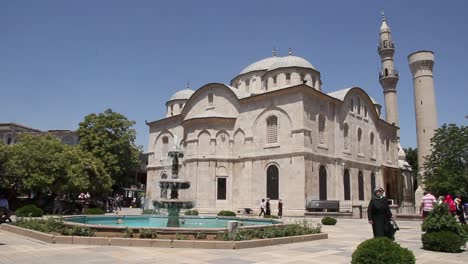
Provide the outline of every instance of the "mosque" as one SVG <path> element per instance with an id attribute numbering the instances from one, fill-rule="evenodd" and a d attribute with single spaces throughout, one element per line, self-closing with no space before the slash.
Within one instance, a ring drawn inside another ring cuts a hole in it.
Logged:
<path id="1" fill-rule="evenodd" d="M 183 147 L 185 156 L 182 162 L 181 175 L 191 183 L 191 188 L 181 193 L 179 199 L 195 200 L 197 211 L 204 213 L 213 213 L 222 210 L 236 211 L 245 208 L 257 209 L 262 198 L 270 198 L 274 210 L 279 199 L 284 200 L 284 215 L 304 215 L 309 201 L 331 200 L 340 202 L 340 211 L 351 205 L 367 205 L 375 187 L 383 186 L 389 199 L 396 204 L 414 204 L 413 177 L 403 151 L 399 145 L 399 135 L 396 88 L 399 76 L 394 66 L 393 58 L 395 47 L 387 21 L 383 16 L 380 31 L 378 50 L 382 66 L 379 76 L 385 99 L 385 120 L 382 116 L 382 106 L 360 87 L 351 87 L 328 93 L 322 91 L 321 72 L 308 61 L 289 52 L 288 56 L 278 56 L 274 50 L 273 56 L 250 64 L 231 80 L 230 84 L 209 83 L 194 91 L 188 88 L 176 93 L 166 102 L 166 118 L 147 123 L 150 131 L 147 188 L 147 197 L 149 201 L 168 198 L 168 191 L 159 187 L 158 181 L 171 176 L 166 153 L 176 145 Z"/>

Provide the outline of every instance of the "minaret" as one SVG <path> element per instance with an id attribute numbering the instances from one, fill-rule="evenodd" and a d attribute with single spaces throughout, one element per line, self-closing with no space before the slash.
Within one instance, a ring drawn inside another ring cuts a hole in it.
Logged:
<path id="1" fill-rule="evenodd" d="M 393 58 L 395 51 L 394 43 L 393 43 L 390 29 L 387 23 L 386 18 L 382 12 L 382 24 L 380 30 L 380 42 L 378 48 L 378 52 L 380 56 L 381 60 L 382 68 L 379 74 L 379 80 L 384 92 L 385 103 L 386 121 L 391 124 L 399 126 L 397 104 L 396 88 L 399 78 L 398 73 L 394 66 L 394 62 Z M 399 130 L 398 132 L 398 138 L 399 136 Z"/>
<path id="2" fill-rule="evenodd" d="M 424 172 L 424 167 L 425 157 L 431 154 L 431 139 L 434 135 L 435 131 L 438 127 L 437 115 L 434 90 L 433 72 L 434 58 L 434 53 L 431 51 L 419 51 L 409 55 L 408 60 L 411 72 L 413 76 L 414 99 L 416 119 L 417 139 L 419 174 L 423 176 Z"/>

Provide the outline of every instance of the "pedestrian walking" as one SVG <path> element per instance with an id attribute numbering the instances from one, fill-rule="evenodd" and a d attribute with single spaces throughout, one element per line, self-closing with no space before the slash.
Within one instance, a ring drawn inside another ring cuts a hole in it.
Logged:
<path id="1" fill-rule="evenodd" d="M 466 222 L 464 214 L 464 207 L 462 203 L 460 198 L 456 198 L 454 202 L 456 207 L 456 215 L 460 223 L 464 225 L 466 224 Z"/>
<path id="2" fill-rule="evenodd" d="M 282 218 L 283 212 L 283 204 L 282 199 L 279 199 L 278 206 L 278 217 L 281 218 Z"/>
<path id="3" fill-rule="evenodd" d="M 444 200 L 444 204 L 445 202 L 448 206 L 449 212 L 453 215 L 457 214 L 456 213 L 456 207 L 454 202 L 451 196 L 452 195 L 447 194 Z"/>
<path id="4" fill-rule="evenodd" d="M 266 207 L 265 199 L 262 199 L 262 200 L 259 206 L 260 208 L 260 212 L 259 216 L 262 216 L 262 214 L 265 215 L 265 205 Z"/>
<path id="5" fill-rule="evenodd" d="M 372 227 L 374 239 L 376 237 L 387 237 L 394 240 L 394 231 L 392 226 L 391 221 L 393 217 L 386 199 L 382 194 L 382 189 L 375 189 L 371 200 L 368 206 L 368 220 Z"/>
<path id="6" fill-rule="evenodd" d="M 424 195 L 421 201 L 420 210 L 420 214 L 424 220 L 427 216 L 428 216 L 430 211 L 432 211 L 436 202 L 435 196 L 430 193 L 431 192 L 426 191 L 425 190 Z"/>

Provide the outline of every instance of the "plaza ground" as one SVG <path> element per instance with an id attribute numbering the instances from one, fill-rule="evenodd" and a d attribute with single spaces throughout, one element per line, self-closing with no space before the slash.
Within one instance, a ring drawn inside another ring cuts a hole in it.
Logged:
<path id="1" fill-rule="evenodd" d="M 16 263 L 47 264 L 104 263 L 181 263 L 243 264 L 255 263 L 350 263 L 352 254 L 358 244 L 372 236 L 371 228 L 365 219 L 338 219 L 337 226 L 323 226 L 323 232 L 329 233 L 329 239 L 323 240 L 240 250 L 179 249 L 169 248 L 123 247 L 101 246 L 63 245 L 49 244 L 0 230 L 0 264 Z M 415 254 L 418 264 L 429 263 L 459 264 L 468 262 L 468 251 L 459 254 L 434 252 L 422 250 L 420 238 L 421 234 L 419 221 L 398 221 L 401 230 L 397 233 L 396 241 L 404 247 L 410 248 Z M 321 219 L 315 218 L 313 222 L 317 222 Z M 294 221 L 292 218 L 287 221 Z"/>

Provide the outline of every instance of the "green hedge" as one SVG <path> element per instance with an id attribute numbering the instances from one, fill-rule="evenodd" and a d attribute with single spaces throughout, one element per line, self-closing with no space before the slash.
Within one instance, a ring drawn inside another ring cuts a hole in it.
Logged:
<path id="1" fill-rule="evenodd" d="M 188 215 L 198 216 L 199 214 L 200 213 L 196 210 L 188 210 L 183 214 Z"/>
<path id="2" fill-rule="evenodd" d="M 385 237 L 380 237 L 367 240 L 358 245 L 358 246 L 352 255 L 352 264 L 370 264 L 374 263 L 385 264 L 393 264 L 397 263 L 412 264 L 416 263 L 415 257 L 412 251 L 408 250 L 410 249 L 402 248 L 400 245 Z"/>
<path id="3" fill-rule="evenodd" d="M 140 229 L 139 232 L 139 236 L 140 238 L 153 239 L 157 238 L 157 236 L 158 236 L 156 231 L 152 229 Z"/>
<path id="4" fill-rule="evenodd" d="M 236 213 L 231 211 L 223 210 L 219 212 L 218 212 L 217 216 L 234 216 L 235 218 L 236 214 Z"/>
<path id="5" fill-rule="evenodd" d="M 70 236 L 94 236 L 96 230 L 86 227 L 66 227 L 62 218 L 55 218 L 51 217 L 46 220 L 42 219 L 27 219 L 21 218 L 17 219 L 16 224 L 17 226 L 37 231 L 47 233 L 52 233 L 65 235 Z"/>
<path id="6" fill-rule="evenodd" d="M 105 214 L 105 211 L 100 208 L 86 208 L 84 212 L 85 215 L 101 215 Z"/>
<path id="7" fill-rule="evenodd" d="M 334 225 L 338 222 L 337 221 L 335 218 L 329 217 L 327 216 L 327 217 L 322 218 L 321 223 L 324 225 Z"/>
<path id="8" fill-rule="evenodd" d="M 241 229 L 236 232 L 219 232 L 216 237 L 217 240 L 229 241 L 232 240 L 237 241 L 255 239 L 260 239 L 282 237 L 297 236 L 309 234 L 315 234 L 321 232 L 321 225 L 313 226 L 309 223 L 297 224 L 299 223 L 282 226 L 272 226 L 263 228 L 249 229 Z"/>
<path id="9" fill-rule="evenodd" d="M 26 205 L 16 210 L 15 215 L 18 217 L 41 217 L 44 215 L 44 211 L 35 205 L 33 204 L 28 204 L 30 205 Z"/>
<path id="10" fill-rule="evenodd" d="M 465 244 L 465 240 L 460 236 L 450 231 L 442 231 L 438 232 L 430 232 L 423 234 L 422 239 L 423 249 L 440 252 L 449 252 L 453 253 L 462 252 L 461 247 Z"/>

